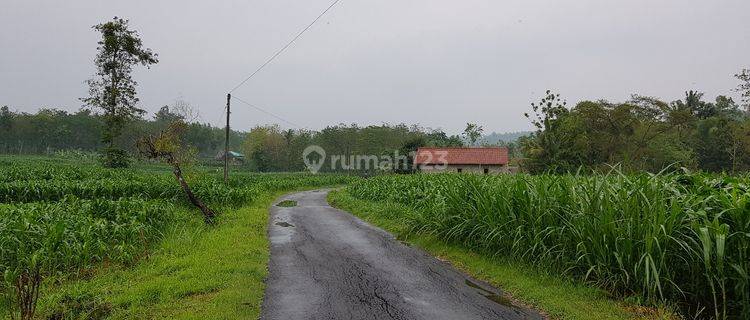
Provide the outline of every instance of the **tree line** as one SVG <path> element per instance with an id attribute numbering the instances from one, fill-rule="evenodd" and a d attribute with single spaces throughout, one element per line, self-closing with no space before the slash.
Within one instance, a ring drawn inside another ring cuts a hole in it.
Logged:
<path id="1" fill-rule="evenodd" d="M 386 156 L 395 157 L 399 154 L 406 164 L 401 166 L 410 168 L 413 160 L 409 155 L 421 146 L 464 146 L 464 140 L 459 135 L 448 135 L 444 131 L 403 124 L 393 125 L 386 124 L 361 127 L 356 124 L 340 124 L 327 127 L 319 131 L 300 129 L 283 130 L 278 125 L 256 126 L 247 133 L 242 149 L 249 161 L 251 169 L 263 172 L 278 171 L 300 171 L 305 169 L 303 153 L 308 146 L 316 145 L 325 150 L 327 157 L 320 171 L 338 171 L 344 168 L 330 164 L 333 156 L 342 156 L 346 158 L 343 164 L 351 166 L 350 156 L 355 155 Z M 401 167 L 401 171 L 411 171 Z M 375 171 L 371 166 L 368 171 Z"/>
<path id="2" fill-rule="evenodd" d="M 749 101 L 743 99 L 742 106 L 726 96 L 719 96 L 709 102 L 701 92 L 686 91 L 684 99 L 668 102 L 656 98 L 634 95 L 626 102 L 592 101 L 581 101 L 570 109 L 559 94 L 548 91 L 538 103 L 532 103 L 532 112 L 526 115 L 537 130 L 531 135 L 518 140 L 523 156 L 522 166 L 529 172 L 568 172 L 582 170 L 607 170 L 615 165 L 626 171 L 640 171 L 658 172 L 665 169 L 676 170 L 682 167 L 712 172 L 733 172 L 750 170 L 750 114 L 747 109 Z M 746 79 L 739 88 L 745 98 L 750 97 Z M 749 74 L 745 69 L 741 75 Z M 744 80 L 739 74 L 737 79 Z"/>
<path id="3" fill-rule="evenodd" d="M 4 106 L 0 108 L 0 154 L 51 154 L 63 150 L 78 150 L 92 152 L 97 152 L 109 146 L 110 142 L 102 139 L 107 129 L 105 116 L 87 109 L 82 109 L 76 112 L 72 112 L 51 108 L 44 108 L 35 113 L 15 112 Z M 141 137 L 164 130 L 173 121 L 185 118 L 172 108 L 164 105 L 152 118 L 138 117 L 123 124 L 120 134 L 112 139 L 112 144 L 132 153 L 136 153 L 136 141 Z M 224 149 L 225 133 L 224 129 L 196 122 L 189 122 L 184 133 L 184 139 L 186 143 L 196 148 L 201 157 L 212 157 Z M 230 148 L 238 150 L 244 139 L 244 132 L 230 131 Z"/>
<path id="4" fill-rule="evenodd" d="M 329 126 L 321 130 L 284 129 L 276 125 L 257 126 L 246 132 L 232 130 L 230 136 L 230 149 L 243 152 L 246 156 L 245 164 L 249 169 L 263 172 L 304 170 L 303 150 L 310 145 L 320 145 L 328 155 L 407 155 L 421 146 L 499 145 L 509 147 L 515 164 L 530 172 L 568 172 L 581 170 L 606 170 L 616 165 L 627 171 L 643 170 L 657 172 L 667 168 L 677 169 L 682 167 L 713 172 L 723 171 L 732 172 L 750 170 L 750 114 L 730 98 L 721 95 L 708 102 L 700 92 L 688 91 L 683 99 L 667 103 L 656 98 L 635 95 L 626 102 L 581 101 L 570 109 L 560 95 L 550 92 L 538 102 L 532 104 L 532 112 L 526 115 L 537 130 L 514 141 L 500 141 L 489 143 L 478 137 L 484 128 L 470 123 L 462 135 L 450 135 L 442 131 L 407 124 L 362 126 L 347 124 Z M 86 108 L 75 112 L 44 108 L 35 113 L 14 112 L 6 106 L 0 108 L 0 154 L 50 154 L 60 150 L 99 151 L 108 147 L 108 142 L 103 140 L 107 126 L 105 117 Z M 194 148 L 200 158 L 212 158 L 224 150 L 224 129 L 186 119 L 191 109 L 188 103 L 178 100 L 171 106 L 164 106 L 150 118 L 137 117 L 125 123 L 119 135 L 112 142 L 135 155 L 137 141 L 140 137 L 156 134 L 178 120 L 186 122 L 182 135 L 184 143 Z M 326 171 L 331 165 L 325 164 L 322 170 Z"/>
<path id="5" fill-rule="evenodd" d="M 302 157 L 303 150 L 310 145 L 319 145 L 330 155 L 351 155 L 356 154 L 379 155 L 399 153 L 405 155 L 421 146 L 464 146 L 464 139 L 460 136 L 447 134 L 443 131 L 405 124 L 391 125 L 387 124 L 368 126 L 339 124 L 330 126 L 318 131 L 303 129 L 284 129 L 277 125 L 256 126 L 249 131 L 230 130 L 229 149 L 242 152 L 246 155 L 246 166 L 251 169 L 264 172 L 279 171 L 300 171 L 305 169 Z M 34 113 L 12 111 L 7 105 L 0 108 L 0 154 L 48 155 L 67 150 L 77 150 L 89 152 L 98 152 L 109 147 L 111 142 L 102 139 L 108 127 L 105 116 L 86 108 L 73 112 L 52 108 L 43 108 Z M 171 106 L 164 106 L 150 117 L 142 116 L 136 117 L 124 123 L 120 133 L 114 137 L 111 143 L 133 155 L 137 154 L 137 141 L 144 136 L 157 135 L 176 122 L 185 122 L 181 135 L 184 145 L 192 147 L 200 158 L 212 158 L 224 152 L 225 129 L 190 120 L 186 113 L 191 113 L 189 103 L 179 100 Z"/>

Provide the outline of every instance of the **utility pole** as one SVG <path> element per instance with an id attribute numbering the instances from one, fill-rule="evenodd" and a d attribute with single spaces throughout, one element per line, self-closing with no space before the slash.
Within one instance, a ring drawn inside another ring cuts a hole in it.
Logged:
<path id="1" fill-rule="evenodd" d="M 225 143 L 224 166 L 224 180 L 225 184 L 228 183 L 229 156 L 228 151 L 229 153 L 229 146 L 230 124 L 230 109 L 231 93 L 227 93 L 226 116 L 226 122 Z"/>

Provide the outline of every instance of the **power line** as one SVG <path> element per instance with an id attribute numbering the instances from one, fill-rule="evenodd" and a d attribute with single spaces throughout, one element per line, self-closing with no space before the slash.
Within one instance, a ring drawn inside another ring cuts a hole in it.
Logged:
<path id="1" fill-rule="evenodd" d="M 309 29 L 324 15 L 341 0 L 335 0 L 319 15 L 290 41 L 279 50 L 264 63 L 252 73 L 232 89 L 228 92 L 231 93 L 241 86 L 253 77 L 277 57 L 291 45 L 295 41 L 299 38 Z"/>
<path id="2" fill-rule="evenodd" d="M 302 129 L 303 129 L 303 127 L 299 125 L 285 119 L 277 115 L 257 106 L 246 101 L 240 98 L 235 95 L 232 95 L 232 99 L 236 100 L 245 104 L 255 109 L 273 117 L 279 120 L 296 127 Z"/>

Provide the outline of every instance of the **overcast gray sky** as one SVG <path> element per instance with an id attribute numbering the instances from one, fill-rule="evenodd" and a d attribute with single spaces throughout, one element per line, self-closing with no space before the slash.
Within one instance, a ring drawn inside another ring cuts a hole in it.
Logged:
<path id="1" fill-rule="evenodd" d="M 750 64 L 750 0 L 617 0 L 536 1 L 532 0 L 343 0 L 287 51 L 234 94 L 306 128 L 317 129 L 336 123 L 415 123 L 456 133 L 468 122 L 480 123 L 490 133 L 530 129 L 522 113 L 548 88 L 558 91 L 571 103 L 584 99 L 626 100 L 633 92 L 669 100 L 681 98 L 687 89 L 703 90 L 710 99 L 719 94 L 731 95 L 738 82 L 731 76 Z M 158 52 L 161 62 L 150 70 L 136 72 L 142 107 L 152 112 L 180 97 L 198 108 L 203 120 L 219 126 L 226 92 L 248 75 L 329 5 L 332 0 L 170 1 L 68 1 L 2 0 L 0 7 L 0 104 L 29 113 L 43 106 L 75 111 L 81 107 L 78 98 L 86 95 L 85 81 L 94 73 L 93 61 L 98 36 L 90 26 L 118 16 L 130 19 L 132 27 L 140 32 L 146 46 Z M 236 102 L 233 106 L 233 127 L 241 129 L 280 121 Z"/>

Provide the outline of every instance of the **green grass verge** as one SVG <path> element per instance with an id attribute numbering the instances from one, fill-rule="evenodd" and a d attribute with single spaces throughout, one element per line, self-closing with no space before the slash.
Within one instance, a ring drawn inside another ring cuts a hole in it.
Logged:
<path id="1" fill-rule="evenodd" d="M 459 244 L 446 243 L 432 235 L 407 233 L 405 225 L 393 218 L 408 209 L 401 205 L 390 203 L 379 203 L 357 199 L 348 194 L 345 189 L 330 192 L 328 200 L 331 205 L 354 214 L 362 219 L 394 234 L 398 239 L 416 246 L 441 259 L 450 261 L 453 265 L 479 279 L 492 283 L 511 295 L 513 299 L 536 308 L 554 319 L 601 320 L 638 319 L 666 319 L 674 317 L 666 310 L 655 310 L 637 306 L 610 298 L 604 291 L 577 283 L 564 278 L 546 273 L 542 270 L 494 258 L 488 255 L 473 251 Z"/>
<path id="2" fill-rule="evenodd" d="M 266 233 L 267 229 L 268 210 L 273 200 L 285 192 L 264 195 L 246 206 L 235 210 L 223 210 L 217 226 L 209 227 L 204 225 L 198 213 L 191 211 L 178 214 L 185 220 L 176 222 L 148 257 L 132 266 L 103 267 L 92 272 L 93 276 L 81 279 L 64 281 L 47 287 L 42 294 L 37 314 L 45 318 L 63 310 L 76 318 L 147 319 L 256 319 L 259 315 L 263 296 L 269 251 Z"/>

